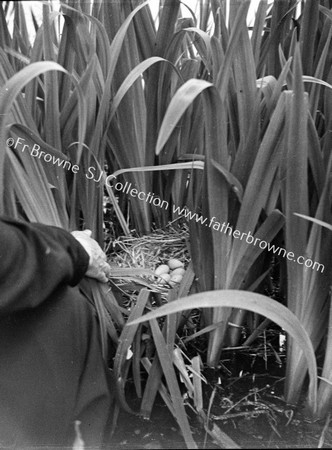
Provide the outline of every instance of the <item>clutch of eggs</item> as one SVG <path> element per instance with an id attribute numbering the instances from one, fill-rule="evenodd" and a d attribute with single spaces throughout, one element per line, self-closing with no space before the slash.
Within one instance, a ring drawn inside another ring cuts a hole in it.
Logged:
<path id="1" fill-rule="evenodd" d="M 173 286 L 181 282 L 185 272 L 184 265 L 179 259 L 172 258 L 166 264 L 162 264 L 157 267 L 155 271 L 155 275 L 159 277 L 158 278 L 159 283 L 164 284 L 169 284 Z"/>

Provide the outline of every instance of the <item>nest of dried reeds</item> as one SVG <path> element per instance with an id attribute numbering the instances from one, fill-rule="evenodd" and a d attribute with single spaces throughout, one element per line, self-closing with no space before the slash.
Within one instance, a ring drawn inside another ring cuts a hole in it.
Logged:
<path id="1" fill-rule="evenodd" d="M 190 260 L 188 243 L 189 239 L 189 234 L 187 226 L 177 227 L 168 226 L 166 230 L 155 230 L 151 234 L 142 236 L 122 236 L 116 239 L 109 244 L 107 251 L 109 262 L 112 268 L 111 281 L 127 297 L 132 299 L 136 295 L 142 287 L 146 287 L 161 294 L 162 298 L 166 299 L 171 286 L 161 280 L 155 273 L 156 268 L 162 264 L 166 264 L 171 259 L 177 259 L 183 262 L 185 268 L 188 266 Z"/>

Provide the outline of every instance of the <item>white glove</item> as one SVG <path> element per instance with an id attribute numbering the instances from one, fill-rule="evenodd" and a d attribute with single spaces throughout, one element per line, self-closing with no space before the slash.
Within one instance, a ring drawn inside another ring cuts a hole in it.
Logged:
<path id="1" fill-rule="evenodd" d="M 90 259 L 88 269 L 85 275 L 89 277 L 94 278 L 102 282 L 108 282 L 108 277 L 111 273 L 111 269 L 109 265 L 106 261 L 107 259 L 106 255 L 103 251 L 99 245 L 95 240 L 91 238 L 92 233 L 91 230 L 85 230 L 83 231 L 74 231 L 71 233 L 80 243 L 84 248 L 88 254 Z"/>

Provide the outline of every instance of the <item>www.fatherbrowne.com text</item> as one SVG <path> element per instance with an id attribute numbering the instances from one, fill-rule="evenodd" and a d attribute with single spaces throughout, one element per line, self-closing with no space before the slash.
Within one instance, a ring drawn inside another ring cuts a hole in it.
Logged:
<path id="1" fill-rule="evenodd" d="M 223 222 L 222 223 L 217 221 L 216 216 L 209 219 L 192 212 L 185 208 L 180 209 L 179 207 L 173 208 L 173 212 L 183 216 L 188 219 L 209 227 L 218 232 L 226 234 L 233 237 L 235 239 L 245 240 L 246 243 L 252 245 L 257 246 L 263 250 L 266 249 L 274 254 L 295 262 L 313 270 L 323 272 L 325 268 L 323 264 L 315 262 L 310 259 L 303 256 L 296 256 L 293 252 L 289 251 L 282 247 L 280 247 L 265 241 L 252 235 L 250 231 L 246 233 L 233 228 L 229 223 Z"/>

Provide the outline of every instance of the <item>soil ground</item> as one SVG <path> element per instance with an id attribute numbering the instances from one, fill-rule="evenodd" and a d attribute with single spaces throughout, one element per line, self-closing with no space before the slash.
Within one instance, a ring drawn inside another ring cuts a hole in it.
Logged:
<path id="1" fill-rule="evenodd" d="M 218 371 L 206 369 L 204 373 L 207 379 L 204 391 L 207 409 L 213 392 L 213 400 L 210 411 L 211 427 L 214 422 L 225 433 L 242 449 L 263 448 L 332 448 L 332 425 L 329 420 L 313 422 L 304 413 L 305 398 L 297 408 L 287 405 L 283 399 L 284 366 L 282 353 L 279 354 L 277 360 L 270 354 L 260 358 L 256 348 L 252 354 L 250 351 L 226 352 Z M 155 405 L 150 420 L 146 420 L 121 411 L 116 430 L 111 442 L 111 449 L 185 449 L 186 447 L 176 422 L 160 398 Z M 188 408 L 193 435 L 198 447 L 207 449 L 230 448 L 226 444 L 223 448 L 207 436 L 196 415 Z M 135 399 L 133 404 L 139 408 L 139 401 Z M 129 394 L 130 398 L 135 397 Z"/>
<path id="2" fill-rule="evenodd" d="M 288 426 L 280 420 L 273 430 L 267 418 L 263 415 L 247 418 L 229 421 L 223 425 L 219 424 L 220 428 L 242 449 L 267 448 L 332 448 L 332 428 L 327 429 L 323 438 L 324 423 L 308 423 L 301 414 L 296 414 Z M 128 414 L 122 411 L 120 415 L 117 430 L 112 439 L 110 448 L 119 450 L 150 449 L 185 449 L 186 447 L 176 423 L 165 406 L 160 402 L 154 407 L 152 418 L 148 421 Z M 193 421 L 192 426 L 193 436 L 199 448 L 214 449 L 222 448 L 209 438 L 204 442 L 205 435 L 199 425 Z"/>

